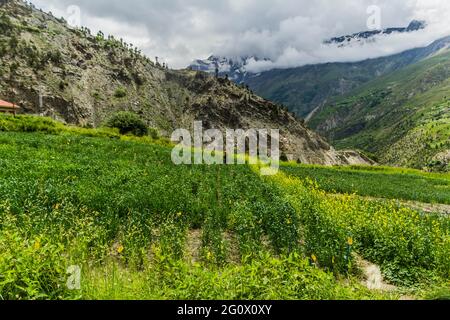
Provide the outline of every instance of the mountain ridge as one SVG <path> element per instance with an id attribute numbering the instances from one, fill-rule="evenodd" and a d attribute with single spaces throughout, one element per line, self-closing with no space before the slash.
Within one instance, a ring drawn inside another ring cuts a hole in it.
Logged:
<path id="1" fill-rule="evenodd" d="M 238 84 L 244 84 L 249 77 L 256 77 L 260 74 L 247 71 L 247 66 L 250 60 L 259 61 L 271 61 L 267 58 L 263 59 L 253 56 L 235 57 L 228 57 L 212 55 L 204 60 L 198 59 L 192 62 L 187 68 L 196 71 L 202 71 L 207 73 L 214 74 L 218 71 L 218 75 L 222 77 L 227 77 L 234 82 Z"/>
<path id="2" fill-rule="evenodd" d="M 427 23 L 424 21 L 414 20 L 406 27 L 397 27 L 389 28 L 378 30 L 365 31 L 359 32 L 349 35 L 337 37 L 334 37 L 328 40 L 324 41 L 325 44 L 341 44 L 355 42 L 361 42 L 365 40 L 371 39 L 378 35 L 388 35 L 396 33 L 408 33 L 425 29 L 427 27 Z"/>

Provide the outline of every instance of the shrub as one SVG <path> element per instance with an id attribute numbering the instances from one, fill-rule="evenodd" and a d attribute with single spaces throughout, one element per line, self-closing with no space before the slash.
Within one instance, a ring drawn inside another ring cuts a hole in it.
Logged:
<path id="1" fill-rule="evenodd" d="M 160 135 L 157 129 L 153 128 L 149 128 L 149 134 L 152 139 L 156 140 L 160 139 Z"/>
<path id="2" fill-rule="evenodd" d="M 128 134 L 130 133 L 137 136 L 143 136 L 148 134 L 148 128 L 144 122 L 136 114 L 129 112 L 118 112 L 109 119 L 106 124 L 108 127 L 120 129 L 119 130 L 121 134 Z"/>
<path id="3" fill-rule="evenodd" d="M 0 18 L 0 29 L 2 33 L 3 34 L 8 36 L 9 35 L 14 31 L 14 26 L 11 20 L 4 12 Z"/>
<path id="4" fill-rule="evenodd" d="M 114 94 L 114 97 L 119 98 L 123 98 L 127 96 L 127 92 L 126 88 L 122 87 L 118 87 L 120 88 L 117 88 Z"/>

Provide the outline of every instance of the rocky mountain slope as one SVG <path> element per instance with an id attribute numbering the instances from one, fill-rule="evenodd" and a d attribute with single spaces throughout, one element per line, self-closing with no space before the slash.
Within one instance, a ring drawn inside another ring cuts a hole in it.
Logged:
<path id="1" fill-rule="evenodd" d="M 14 0 L 0 0 L 0 96 L 21 106 L 24 113 L 46 115 L 70 123 L 92 127 L 100 126 L 105 119 L 117 111 L 128 110 L 137 113 L 151 126 L 159 129 L 163 135 L 169 135 L 175 128 L 191 128 L 194 120 L 203 120 L 205 128 L 280 129 L 283 156 L 306 163 L 331 164 L 364 163 L 366 159 L 353 152 L 338 153 L 320 136 L 305 127 L 304 123 L 280 106 L 265 100 L 225 79 L 217 79 L 205 73 L 187 70 L 183 71 L 173 71 L 151 61 L 130 45 L 112 37 L 105 38 L 103 34 L 92 36 L 87 28 L 76 29 L 68 27 L 65 21 L 38 10 L 22 1 Z"/>
<path id="2" fill-rule="evenodd" d="M 335 142 L 341 148 L 353 147 L 375 153 L 383 163 L 421 168 L 425 166 L 449 170 L 450 160 L 450 49 L 443 49 L 436 55 L 388 75 L 372 81 L 342 98 L 337 99 L 320 108 L 311 120 L 310 124 Z"/>

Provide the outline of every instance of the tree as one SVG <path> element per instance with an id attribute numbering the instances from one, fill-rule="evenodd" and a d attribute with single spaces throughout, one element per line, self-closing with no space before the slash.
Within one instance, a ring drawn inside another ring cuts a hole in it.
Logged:
<path id="1" fill-rule="evenodd" d="M 127 112 L 119 112 L 115 114 L 106 122 L 106 126 L 112 128 L 117 128 L 121 134 L 132 134 L 138 136 L 143 136 L 148 134 L 149 130 L 144 122 L 139 116 L 131 112 Z"/>
<path id="2" fill-rule="evenodd" d="M 98 41 L 104 40 L 104 33 L 102 31 L 98 31 L 97 35 L 96 37 Z"/>

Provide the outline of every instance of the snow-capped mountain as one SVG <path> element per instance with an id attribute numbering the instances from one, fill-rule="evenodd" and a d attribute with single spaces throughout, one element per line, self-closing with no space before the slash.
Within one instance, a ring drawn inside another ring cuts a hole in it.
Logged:
<path id="1" fill-rule="evenodd" d="M 247 66 L 249 61 L 253 60 L 257 61 L 262 59 L 253 56 L 243 57 L 222 57 L 213 55 L 208 58 L 204 60 L 194 60 L 188 68 L 198 71 L 202 71 L 207 72 L 213 74 L 218 70 L 220 76 L 228 76 L 230 80 L 231 80 L 237 83 L 244 83 L 248 77 L 253 77 L 256 75 L 247 71 Z"/>
<path id="2" fill-rule="evenodd" d="M 363 43 L 367 41 L 371 41 L 377 35 L 389 35 L 395 33 L 407 33 L 425 29 L 427 25 L 425 21 L 413 20 L 407 27 L 387 28 L 388 29 L 359 32 L 351 35 L 348 35 L 339 37 L 335 37 L 325 41 L 326 44 L 337 44 L 340 46 L 344 46 L 348 44 L 359 43 Z"/>
<path id="3" fill-rule="evenodd" d="M 219 76 L 223 77 L 228 76 L 229 79 L 238 84 L 247 83 L 247 81 L 257 77 L 261 75 L 261 73 L 255 73 L 248 71 L 247 67 L 251 61 L 270 61 L 270 59 L 263 59 L 254 56 L 232 57 L 227 57 L 215 55 L 211 55 L 210 57 L 204 60 L 199 59 L 192 62 L 188 68 L 192 70 L 207 72 L 214 75 L 218 70 Z M 363 45 L 368 42 L 375 41 L 375 36 L 380 35 L 388 35 L 398 33 L 406 33 L 418 31 L 426 28 L 427 25 L 425 21 L 413 20 L 407 27 L 387 28 L 388 29 L 359 32 L 351 35 L 332 38 L 323 42 L 326 44 L 335 45 L 339 47 L 343 47 L 357 43 Z"/>

